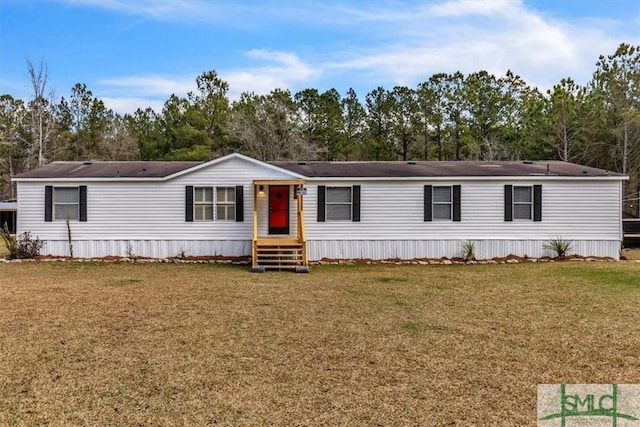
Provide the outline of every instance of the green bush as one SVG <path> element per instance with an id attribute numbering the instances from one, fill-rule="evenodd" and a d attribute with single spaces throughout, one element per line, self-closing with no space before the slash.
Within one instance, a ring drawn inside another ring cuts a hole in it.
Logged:
<path id="1" fill-rule="evenodd" d="M 0 231 L 0 235 L 3 239 L 9 253 L 7 257 L 9 259 L 26 259 L 38 256 L 43 245 L 43 243 L 40 239 L 32 237 L 28 231 L 18 236 L 17 238 L 9 233 L 7 224 L 5 223 L 3 228 Z"/>
<path id="2" fill-rule="evenodd" d="M 556 238 L 543 243 L 542 247 L 546 250 L 549 250 L 556 253 L 557 258 L 563 258 L 567 256 L 569 251 L 572 249 L 572 242 L 570 241 L 564 240 L 560 238 Z"/>

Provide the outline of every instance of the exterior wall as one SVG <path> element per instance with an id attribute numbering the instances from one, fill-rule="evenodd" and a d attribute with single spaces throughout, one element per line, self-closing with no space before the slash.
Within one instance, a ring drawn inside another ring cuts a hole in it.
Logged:
<path id="1" fill-rule="evenodd" d="M 366 182 L 360 181 L 327 181 L 307 183 L 308 195 L 305 199 L 305 219 L 310 261 L 325 258 L 369 258 L 374 259 L 397 258 L 434 258 L 459 256 L 464 241 L 475 241 L 478 255 L 484 259 L 512 254 L 535 257 L 553 254 L 542 249 L 542 243 L 556 237 L 573 241 L 573 252 L 583 255 L 619 257 L 621 238 L 620 208 L 621 204 L 621 183 L 616 180 L 603 180 L 555 179 L 546 177 L 539 179 L 496 180 L 408 181 Z M 317 222 L 317 185 L 337 186 L 361 184 L 361 222 Z M 461 184 L 461 222 L 437 220 L 426 223 L 423 219 L 423 188 L 424 184 L 443 185 Z M 542 184 L 542 222 L 517 220 L 504 222 L 504 184 L 523 185 Z"/>
<path id="2" fill-rule="evenodd" d="M 488 258 L 512 254 L 535 257 L 552 254 L 542 250 L 542 243 L 555 237 L 573 241 L 573 252 L 583 255 L 618 257 L 621 243 L 621 181 L 617 179 L 562 178 L 545 176 L 507 180 L 476 178 L 453 180 L 329 180 L 311 179 L 307 181 L 304 210 L 309 259 L 338 258 L 404 259 L 450 257 L 459 256 L 462 242 L 475 241 L 479 258 Z M 87 185 L 87 222 L 70 221 L 75 257 L 90 257 L 134 254 L 140 256 L 165 257 L 179 254 L 241 256 L 250 255 L 253 229 L 253 179 L 292 179 L 288 174 L 238 158 L 226 160 L 166 181 L 53 181 L 41 182 L 19 181 L 18 186 L 18 233 L 29 231 L 46 242 L 42 253 L 61 256 L 69 255 L 66 221 L 44 222 L 44 185 Z M 186 185 L 201 186 L 244 186 L 244 221 L 185 222 L 185 189 Z M 317 222 L 317 185 L 361 185 L 361 221 Z M 521 185 L 542 184 L 542 221 L 504 221 L 504 184 Z M 423 221 L 423 189 L 424 185 L 461 185 L 461 221 Z M 266 196 L 258 196 L 259 236 L 267 236 L 268 200 Z M 290 235 L 296 235 L 295 199 L 290 199 Z"/>
<path id="3" fill-rule="evenodd" d="M 28 231 L 46 242 L 42 253 L 61 256 L 69 254 L 66 221 L 44 222 L 44 185 L 64 186 L 87 185 L 87 222 L 70 221 L 75 257 L 126 256 L 129 246 L 135 255 L 158 257 L 176 256 L 184 250 L 187 255 L 217 255 L 240 256 L 250 255 L 253 229 L 253 179 L 290 179 L 291 177 L 237 158 L 232 159 L 166 181 L 152 182 L 129 181 L 77 182 L 18 182 L 18 199 L 20 214 L 18 221 L 18 233 Z M 185 189 L 186 185 L 201 186 L 244 186 L 244 221 L 203 221 L 185 222 Z M 265 218 L 264 225 L 260 227 L 266 233 L 267 204 L 259 197 L 260 217 Z M 295 219 L 295 205 L 291 216 Z M 291 229 L 295 235 L 295 221 Z"/>

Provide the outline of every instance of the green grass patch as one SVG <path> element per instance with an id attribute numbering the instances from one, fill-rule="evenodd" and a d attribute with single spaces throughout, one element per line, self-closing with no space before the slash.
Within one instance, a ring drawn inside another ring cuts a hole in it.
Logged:
<path id="1" fill-rule="evenodd" d="M 400 324 L 400 327 L 404 330 L 417 333 L 425 329 L 421 322 L 411 321 L 405 321 Z"/>
<path id="2" fill-rule="evenodd" d="M 404 283 L 408 281 L 408 279 L 404 277 L 380 277 L 376 278 L 376 281 L 380 283 Z"/>
<path id="3" fill-rule="evenodd" d="M 609 264 L 598 268 L 585 268 L 585 266 L 576 266 L 572 265 L 568 266 L 560 265 L 555 273 L 569 279 L 576 279 L 569 282 L 569 286 L 576 286 L 576 281 L 586 289 L 597 292 L 614 296 L 629 292 L 637 292 L 640 288 L 640 268 L 636 265 L 625 264 L 625 268 L 621 268 L 622 263 L 613 265 Z"/>
<path id="4" fill-rule="evenodd" d="M 107 283 L 107 285 L 116 286 L 123 286 L 135 284 L 141 282 L 141 279 L 135 278 L 121 278 L 117 279 L 111 280 Z"/>

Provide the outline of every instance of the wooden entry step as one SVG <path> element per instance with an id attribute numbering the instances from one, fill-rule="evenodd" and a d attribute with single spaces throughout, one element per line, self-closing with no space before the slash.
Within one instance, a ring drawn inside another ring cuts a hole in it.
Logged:
<path id="1" fill-rule="evenodd" d="M 259 239 L 256 243 L 256 254 L 257 258 L 253 263 L 266 269 L 289 269 L 294 270 L 300 267 L 304 266 L 303 244 L 295 239 Z"/>

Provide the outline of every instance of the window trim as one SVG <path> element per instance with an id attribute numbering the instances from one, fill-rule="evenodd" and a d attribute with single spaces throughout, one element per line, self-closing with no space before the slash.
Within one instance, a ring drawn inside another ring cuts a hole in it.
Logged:
<path id="1" fill-rule="evenodd" d="M 67 219 L 70 221 L 78 221 L 80 218 L 80 192 L 78 186 L 54 186 L 52 196 L 53 218 L 54 221 L 66 221 Z M 56 202 L 56 190 L 75 190 L 77 197 L 77 202 L 72 203 L 66 202 Z M 73 218 L 69 217 L 65 218 L 58 218 L 56 211 L 58 210 L 58 206 L 76 206 L 76 216 Z"/>
<path id="2" fill-rule="evenodd" d="M 236 194 L 237 188 L 236 186 L 216 186 L 214 192 L 213 204 L 214 204 L 214 214 L 215 221 L 220 221 L 225 222 L 232 221 L 230 222 L 236 221 L 237 217 L 237 198 Z M 227 207 L 233 206 L 234 212 L 232 218 L 228 218 L 220 219 L 218 216 L 218 206 L 225 206 L 225 217 L 227 212 Z M 218 189 L 232 190 L 232 197 L 230 201 L 219 202 L 218 197 Z"/>
<path id="3" fill-rule="evenodd" d="M 453 185 L 434 185 L 432 188 L 433 193 L 432 198 L 432 221 L 453 221 L 453 207 L 454 203 L 453 196 Z M 434 197 L 436 188 L 449 188 L 449 202 L 436 202 Z M 437 218 L 435 214 L 435 206 L 440 206 L 445 205 L 449 206 L 449 214 L 448 218 Z"/>
<path id="4" fill-rule="evenodd" d="M 193 222 L 210 222 L 214 221 L 215 217 L 214 208 L 214 187 L 210 186 L 193 186 Z M 211 201 L 209 202 L 205 200 L 198 200 L 197 197 L 198 190 L 211 190 Z M 206 218 L 204 214 L 205 210 L 201 211 L 203 212 L 202 218 L 198 218 L 198 214 L 199 208 L 206 208 L 207 206 L 211 206 L 211 218 Z"/>
<path id="5" fill-rule="evenodd" d="M 532 185 L 514 185 L 512 188 L 512 203 L 513 221 L 532 221 L 533 217 L 534 193 Z M 526 202 L 522 202 L 516 201 L 515 194 L 517 189 L 521 188 L 527 188 L 529 192 L 529 197 L 530 201 Z M 529 213 L 528 217 L 524 218 L 520 218 L 516 217 L 516 206 L 524 206 L 529 205 Z"/>
<path id="6" fill-rule="evenodd" d="M 326 193 L 327 191 L 325 202 L 325 215 L 326 221 L 331 222 L 353 222 L 353 207 L 354 195 L 353 186 L 326 186 Z M 329 202 L 328 192 L 333 189 L 349 189 L 350 199 L 348 203 L 344 202 L 337 203 L 335 202 Z M 330 206 L 349 206 L 349 219 L 329 219 L 329 210 Z"/>

